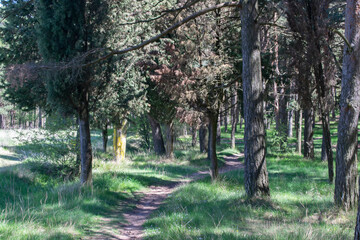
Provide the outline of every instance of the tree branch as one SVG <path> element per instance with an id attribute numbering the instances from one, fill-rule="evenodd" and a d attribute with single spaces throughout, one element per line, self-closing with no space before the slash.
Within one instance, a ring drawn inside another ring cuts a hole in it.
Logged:
<path id="1" fill-rule="evenodd" d="M 354 51 L 353 50 L 353 48 L 348 40 L 339 30 L 335 29 L 333 29 L 333 32 L 340 36 L 342 38 L 349 49 L 350 52 Z"/>
<path id="2" fill-rule="evenodd" d="M 209 12 L 219 9 L 229 7 L 235 7 L 240 8 L 242 7 L 241 3 L 237 2 L 228 2 L 220 4 L 219 4 L 199 11 L 187 17 L 171 26 L 165 30 L 161 33 L 137 45 L 133 46 L 120 50 L 114 50 L 107 54 L 91 62 L 82 65 L 82 67 L 87 67 L 105 60 L 114 55 L 120 55 L 133 51 L 140 49 L 162 38 L 171 32 L 190 21 Z"/>

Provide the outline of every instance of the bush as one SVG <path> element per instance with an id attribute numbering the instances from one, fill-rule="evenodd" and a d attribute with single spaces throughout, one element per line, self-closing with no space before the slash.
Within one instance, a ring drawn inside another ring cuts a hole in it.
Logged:
<path id="1" fill-rule="evenodd" d="M 54 132 L 49 130 L 36 130 L 20 132 L 17 140 L 22 144 L 16 148 L 17 152 L 21 154 L 21 157 L 30 165 L 30 170 L 50 177 L 59 178 L 70 180 L 79 174 L 79 162 L 75 160 L 77 159 L 78 148 L 76 142 L 76 130 L 69 128 L 71 129 Z"/>

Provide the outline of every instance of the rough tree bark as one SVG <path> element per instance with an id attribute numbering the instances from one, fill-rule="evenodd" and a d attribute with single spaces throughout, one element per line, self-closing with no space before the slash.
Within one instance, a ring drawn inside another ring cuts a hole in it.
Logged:
<path id="1" fill-rule="evenodd" d="M 92 185 L 92 152 L 91 139 L 90 130 L 89 115 L 89 111 L 88 94 L 83 93 L 84 96 L 82 100 L 82 105 L 79 112 L 80 139 L 80 149 L 81 169 L 80 180 L 81 184 L 86 185 Z"/>
<path id="2" fill-rule="evenodd" d="M 108 125 L 106 124 L 102 130 L 102 137 L 103 147 L 103 151 L 106 152 L 107 150 L 108 134 Z"/>
<path id="3" fill-rule="evenodd" d="M 2 113 L 0 116 L 0 129 L 5 129 L 5 117 Z"/>
<path id="4" fill-rule="evenodd" d="M 276 130 L 279 131 L 280 129 L 280 123 L 279 106 L 279 101 L 278 86 L 276 81 L 274 81 L 273 85 L 273 89 L 274 105 L 274 112 L 275 118 Z"/>
<path id="5" fill-rule="evenodd" d="M 148 116 L 148 120 L 149 120 L 152 131 L 152 135 L 154 147 L 154 150 L 157 155 L 165 155 L 166 151 L 165 149 L 164 142 L 162 134 L 161 129 L 159 122 L 149 115 Z"/>
<path id="6" fill-rule="evenodd" d="M 291 138 L 293 137 L 293 120 L 294 110 L 290 110 L 288 113 L 288 137 Z"/>
<path id="7" fill-rule="evenodd" d="M 236 127 L 239 113 L 237 111 L 238 108 L 237 107 L 238 98 L 237 93 L 238 83 L 236 82 L 232 92 L 231 103 L 231 148 L 234 149 L 235 149 L 235 145 L 236 139 L 235 140 Z"/>
<path id="8" fill-rule="evenodd" d="M 295 117 L 296 130 L 297 144 L 297 151 L 300 156 L 302 153 L 301 148 L 302 150 L 302 111 L 303 110 L 299 109 L 296 114 Z"/>
<path id="9" fill-rule="evenodd" d="M 42 110 L 39 106 L 38 120 L 38 127 L 41 128 L 42 128 L 43 125 L 42 120 Z"/>
<path id="10" fill-rule="evenodd" d="M 310 108 L 306 108 L 308 109 L 304 109 L 304 118 L 305 122 L 304 131 L 304 157 L 306 158 L 313 159 L 314 157 L 314 152 L 313 133 L 313 110 Z"/>
<path id="11" fill-rule="evenodd" d="M 221 117 L 219 117 L 219 120 L 217 122 L 216 137 L 216 144 L 219 145 L 221 144 L 221 125 L 220 120 L 221 122 Z"/>
<path id="12" fill-rule="evenodd" d="M 358 125 L 359 112 L 360 108 L 360 65 L 359 61 L 360 57 L 360 46 L 359 42 L 360 28 L 360 0 L 347 0 L 346 10 L 345 31 L 346 39 L 351 43 L 351 49 L 346 43 L 344 49 L 343 68 L 341 88 L 340 113 L 340 117 L 338 127 L 338 139 L 336 155 L 336 168 L 335 191 L 334 199 L 336 204 L 347 210 L 352 208 L 356 205 L 358 197 L 357 149 Z M 359 236 L 359 222 L 357 222 L 356 232 L 355 236 Z"/>
<path id="13" fill-rule="evenodd" d="M 262 195 L 270 195 L 268 175 L 266 164 L 265 150 L 265 128 L 264 123 L 263 94 L 263 84 L 261 72 L 260 42 L 259 25 L 256 20 L 259 13 L 257 0 L 250 0 L 243 3 L 241 16 L 242 30 L 241 29 L 242 43 L 243 69 L 243 83 L 244 105 L 245 129 L 245 187 L 247 195 L 251 197 Z"/>
<path id="14" fill-rule="evenodd" d="M 286 96 L 286 91 L 285 86 L 281 86 L 279 92 L 280 92 L 279 101 L 279 125 L 277 128 L 277 129 L 281 135 L 285 138 L 287 137 L 287 132 L 288 118 L 288 114 L 287 107 L 288 99 Z"/>
<path id="15" fill-rule="evenodd" d="M 331 137 L 329 119 L 328 107 L 326 104 L 326 98 L 329 97 L 325 95 L 330 91 L 329 83 L 325 82 L 324 74 L 323 69 L 321 61 L 314 69 L 315 78 L 317 83 L 316 86 L 318 97 L 320 117 L 322 122 L 323 136 L 323 140 L 321 156 L 321 161 L 328 161 L 328 168 L 329 182 L 332 183 L 334 174 L 333 169 L 333 158 L 331 142 Z M 319 46 L 318 48 L 319 54 L 321 54 Z"/>
<path id="16" fill-rule="evenodd" d="M 224 114 L 223 112 L 224 116 L 224 130 L 227 134 L 228 130 L 228 106 L 229 108 L 228 104 L 228 100 L 225 100 L 224 105 Z"/>
<path id="17" fill-rule="evenodd" d="M 333 161 L 333 155 L 331 143 L 331 137 L 329 119 L 329 115 L 325 113 L 321 114 L 323 133 L 323 140 L 324 148 L 323 146 L 322 151 L 321 158 L 322 156 L 322 161 L 327 161 L 328 165 L 328 169 L 329 183 L 333 183 L 334 172 Z"/>
<path id="18" fill-rule="evenodd" d="M 10 127 L 13 128 L 15 127 L 15 112 L 16 111 L 12 110 L 10 112 Z"/>
<path id="19" fill-rule="evenodd" d="M 75 140 L 75 144 L 76 158 L 74 175 L 78 176 L 81 171 L 81 162 L 80 145 L 81 145 L 80 140 L 80 125 L 79 119 L 76 120 L 77 124 L 77 132 Z"/>
<path id="20" fill-rule="evenodd" d="M 174 141 L 174 137 L 173 122 L 170 122 L 165 124 L 166 132 L 166 148 L 165 146 L 166 152 L 166 157 L 169 158 L 173 158 L 174 154 L 174 146 L 173 148 Z"/>
<path id="21" fill-rule="evenodd" d="M 208 151 L 208 155 L 211 165 L 211 178 L 214 182 L 218 176 L 218 163 L 216 151 L 216 141 L 217 135 L 218 117 L 219 114 L 215 112 L 210 112 L 208 113 L 209 123 L 209 127 L 208 125 L 209 131 Z"/>
<path id="22" fill-rule="evenodd" d="M 239 129 L 242 129 L 243 124 L 244 120 L 244 118 L 242 117 L 240 117 L 239 125 Z"/>
<path id="23" fill-rule="evenodd" d="M 243 119 L 241 115 L 242 115 L 241 103 L 242 101 L 240 99 L 240 94 L 241 93 L 237 92 L 238 103 L 237 104 L 237 110 L 236 108 L 237 112 L 237 123 L 239 123 L 239 129 L 243 128 L 242 127 L 242 119 Z M 237 125 L 236 124 L 236 128 L 235 131 L 238 132 Z"/>
<path id="24" fill-rule="evenodd" d="M 192 126 L 191 128 L 192 142 L 192 147 L 195 147 L 196 146 L 197 138 L 197 128 L 196 126 Z"/>
<path id="25" fill-rule="evenodd" d="M 206 124 L 202 124 L 199 129 L 199 136 L 200 152 L 202 153 L 206 153 L 208 149 L 208 139 L 207 128 Z"/>

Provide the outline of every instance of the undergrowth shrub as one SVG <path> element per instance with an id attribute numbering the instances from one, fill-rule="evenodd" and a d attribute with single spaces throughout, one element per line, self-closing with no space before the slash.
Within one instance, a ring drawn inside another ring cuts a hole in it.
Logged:
<path id="1" fill-rule="evenodd" d="M 269 149 L 276 152 L 278 151 L 282 152 L 286 152 L 289 150 L 288 145 L 286 131 L 285 131 L 282 129 L 279 130 L 275 129 L 273 131 L 269 131 L 267 134 L 267 145 L 271 148 Z"/>
<path id="2" fill-rule="evenodd" d="M 36 130 L 19 132 L 17 140 L 20 144 L 15 150 L 20 154 L 22 159 L 28 164 L 31 171 L 50 177 L 57 178 L 61 178 L 64 180 L 71 180 L 79 174 L 79 162 L 75 159 L 77 159 L 78 148 L 76 142 L 76 132 L 74 128 L 70 128 L 66 130 L 56 131 L 45 129 Z"/>

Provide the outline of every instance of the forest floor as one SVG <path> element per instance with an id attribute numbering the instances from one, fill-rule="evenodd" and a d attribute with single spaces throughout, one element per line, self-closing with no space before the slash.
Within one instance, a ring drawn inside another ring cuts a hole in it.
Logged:
<path id="1" fill-rule="evenodd" d="M 243 128 L 236 134 L 237 144 L 235 150 L 229 148 L 230 133 L 223 131 L 221 144 L 217 147 L 219 166 L 223 173 L 216 182 L 211 182 L 208 172 L 210 163 L 206 160 L 206 154 L 200 154 L 197 147 L 191 148 L 191 136 L 182 136 L 178 138 L 175 147 L 175 157 L 171 159 L 161 158 L 140 147 L 141 138 L 132 132 L 128 134 L 127 159 L 120 163 L 113 162 L 111 151 L 105 153 L 100 150 L 102 146 L 100 131 L 92 131 L 92 142 L 94 147 L 93 180 L 93 187 L 80 187 L 77 177 L 71 177 L 68 173 L 74 158 L 72 150 L 73 143 L 68 131 L 55 133 L 43 131 L 35 134 L 33 130 L 22 130 L 20 136 L 35 141 L 23 141 L 17 137 L 20 131 L 8 130 L 0 131 L 0 178 L 0 239 L 14 240 L 24 239 L 121 239 L 142 238 L 148 240 L 186 239 L 193 240 L 230 240 L 306 239 L 316 240 L 349 239 L 353 237 L 356 209 L 345 213 L 337 208 L 333 202 L 334 185 L 328 183 L 327 170 L 327 163 L 321 161 L 321 125 L 316 125 L 314 134 L 315 150 L 315 160 L 305 159 L 295 152 L 296 137 L 289 138 L 286 148 L 282 150 L 282 143 L 273 129 L 267 131 L 267 165 L 269 176 L 271 197 L 263 199 L 247 199 L 244 187 L 244 170 L 241 166 L 243 149 Z M 337 123 L 331 122 L 332 143 L 336 144 Z"/>
<path id="2" fill-rule="evenodd" d="M 94 234 L 90 235 L 88 239 L 119 239 L 123 240 L 138 239 L 142 239 L 144 235 L 143 225 L 154 211 L 158 209 L 161 204 L 163 204 L 165 199 L 181 186 L 189 183 L 209 176 L 209 171 L 199 171 L 184 178 L 173 181 L 172 183 L 161 186 L 151 186 L 147 189 L 142 191 L 136 192 L 137 195 L 141 196 L 138 201 L 134 202 L 135 208 L 127 212 L 123 213 L 125 222 L 119 222 L 115 224 L 116 215 L 120 213 L 121 209 L 117 211 L 116 210 L 106 218 L 102 218 L 101 228 L 97 230 Z M 243 168 L 243 164 L 238 160 L 244 155 L 241 154 L 237 155 L 232 155 L 224 157 L 224 166 L 219 169 L 219 174 Z"/>

